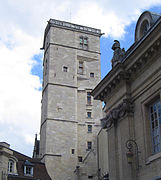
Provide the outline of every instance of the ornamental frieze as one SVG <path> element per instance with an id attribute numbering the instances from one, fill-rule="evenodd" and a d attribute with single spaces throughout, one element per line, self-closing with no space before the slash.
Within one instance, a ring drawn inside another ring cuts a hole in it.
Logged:
<path id="1" fill-rule="evenodd" d="M 112 109 L 106 116 L 106 117 L 101 119 L 100 122 L 101 120 L 101 125 L 103 129 L 105 129 L 111 127 L 113 125 L 115 126 L 117 122 L 120 118 L 122 118 L 128 113 L 133 112 L 133 104 L 131 100 L 129 99 L 124 99 L 122 103 L 117 106 L 117 107 Z"/>

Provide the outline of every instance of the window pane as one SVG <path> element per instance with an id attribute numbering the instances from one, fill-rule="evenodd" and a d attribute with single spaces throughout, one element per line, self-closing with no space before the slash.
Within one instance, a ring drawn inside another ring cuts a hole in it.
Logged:
<path id="1" fill-rule="evenodd" d="M 87 39 L 84 39 L 84 44 L 87 44 Z"/>
<path id="2" fill-rule="evenodd" d="M 87 117 L 90 118 L 91 118 L 91 112 L 87 112 Z"/>
<path id="3" fill-rule="evenodd" d="M 87 104 L 90 105 L 91 105 L 91 93 L 89 92 L 87 92 Z"/>
<path id="4" fill-rule="evenodd" d="M 78 161 L 81 162 L 82 162 L 83 158 L 82 160 L 82 156 L 78 156 Z"/>
<path id="5" fill-rule="evenodd" d="M 94 77 L 94 73 L 90 73 L 90 77 Z"/>
<path id="6" fill-rule="evenodd" d="M 79 61 L 78 73 L 83 74 L 83 62 Z"/>
<path id="7" fill-rule="evenodd" d="M 160 106 L 161 102 L 159 101 L 157 101 L 151 105 L 150 108 L 150 118 L 151 122 L 152 138 L 153 152 L 156 153 L 160 151 L 161 151 L 161 145 L 160 147 L 161 139 L 161 119 L 160 115 L 161 113 Z"/>
<path id="8" fill-rule="evenodd" d="M 87 145 L 88 150 L 92 149 L 92 143 L 93 142 L 89 141 L 88 140 Z"/>
<path id="9" fill-rule="evenodd" d="M 92 132 L 92 125 L 88 125 L 88 132 Z"/>
<path id="10" fill-rule="evenodd" d="M 67 72 L 68 71 L 68 67 L 64 66 L 63 69 L 64 72 Z"/>
<path id="11" fill-rule="evenodd" d="M 9 160 L 8 165 L 8 171 L 9 173 L 13 173 L 14 171 L 14 164 L 13 160 Z"/>
<path id="12" fill-rule="evenodd" d="M 88 48 L 88 38 L 86 37 L 80 36 L 79 38 L 79 42 L 80 48 L 87 50 Z"/>

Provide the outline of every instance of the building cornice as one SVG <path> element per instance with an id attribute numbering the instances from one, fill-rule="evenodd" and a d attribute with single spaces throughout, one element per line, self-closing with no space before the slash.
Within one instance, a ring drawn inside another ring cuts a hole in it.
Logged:
<path id="1" fill-rule="evenodd" d="M 153 60 L 155 58 L 151 58 L 161 52 L 159 50 L 161 46 L 161 18 L 160 20 L 152 31 L 151 31 L 143 38 L 134 46 L 127 51 L 127 54 L 121 63 L 119 63 L 114 67 L 112 69 L 105 77 L 95 88 L 91 93 L 94 98 L 95 99 L 103 101 L 105 96 L 107 96 L 112 92 L 115 87 L 119 85 L 119 82 L 123 80 L 126 81 L 130 81 L 132 76 L 134 77 L 135 74 L 145 66 L 148 62 Z"/>
<path id="2" fill-rule="evenodd" d="M 50 27 L 56 27 L 64 29 L 68 29 L 68 30 L 80 32 L 84 33 L 89 34 L 100 37 L 101 36 L 105 33 L 101 33 L 101 31 L 102 30 L 89 27 L 80 25 L 68 22 L 58 20 L 54 19 L 50 19 L 48 22 L 47 26 L 45 30 L 44 36 L 43 47 L 40 49 L 44 49 L 45 45 L 45 42 L 46 36 L 49 31 Z"/>

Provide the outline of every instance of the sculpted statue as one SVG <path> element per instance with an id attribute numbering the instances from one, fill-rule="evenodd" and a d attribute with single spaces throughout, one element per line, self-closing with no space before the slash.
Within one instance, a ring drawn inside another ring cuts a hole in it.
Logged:
<path id="1" fill-rule="evenodd" d="M 125 54 L 125 51 L 123 47 L 121 50 L 120 46 L 120 42 L 118 40 L 114 40 L 114 43 L 112 47 L 112 50 L 114 50 L 113 55 L 113 57 L 111 61 L 112 63 L 112 67 L 114 67 L 117 63 L 121 62 Z"/>

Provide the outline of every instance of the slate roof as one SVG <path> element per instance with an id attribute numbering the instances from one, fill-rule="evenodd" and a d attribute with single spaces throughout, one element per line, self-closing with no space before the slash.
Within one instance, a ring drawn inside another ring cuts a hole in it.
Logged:
<path id="1" fill-rule="evenodd" d="M 51 180 L 50 176 L 49 176 L 44 163 L 41 162 L 40 159 L 37 159 L 31 158 L 25 155 L 20 153 L 13 150 L 13 156 L 17 158 L 18 160 L 17 165 L 16 163 L 17 169 L 17 174 L 19 175 L 9 174 L 8 176 L 8 180 L 28 180 L 26 179 L 31 180 Z M 33 167 L 33 176 L 25 176 L 24 173 L 24 165 L 26 165 L 26 163 L 32 165 Z"/>

